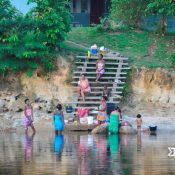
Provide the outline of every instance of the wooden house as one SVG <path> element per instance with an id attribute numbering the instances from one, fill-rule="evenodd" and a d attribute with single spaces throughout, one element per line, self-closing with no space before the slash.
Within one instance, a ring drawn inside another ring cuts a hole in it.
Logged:
<path id="1" fill-rule="evenodd" d="M 75 26 L 88 26 L 91 24 L 97 24 L 100 22 L 100 18 L 104 17 L 108 14 L 110 5 L 110 0 L 72 0 L 71 5 L 72 21 L 72 25 Z"/>

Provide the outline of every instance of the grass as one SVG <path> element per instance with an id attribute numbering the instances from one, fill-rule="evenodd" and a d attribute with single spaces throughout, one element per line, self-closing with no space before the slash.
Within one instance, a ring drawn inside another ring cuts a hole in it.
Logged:
<path id="1" fill-rule="evenodd" d="M 111 50 L 119 52 L 123 55 L 129 57 L 129 60 L 132 66 L 140 67 L 143 66 L 151 68 L 163 67 L 164 68 L 171 68 L 172 66 L 170 59 L 170 55 L 175 51 L 175 36 L 171 35 L 172 36 L 159 36 L 153 33 L 145 31 L 137 31 L 131 30 L 129 31 L 112 33 L 108 32 L 98 31 L 96 27 L 90 27 L 84 28 L 74 28 L 69 34 L 67 42 L 63 42 L 63 47 L 71 51 L 75 54 L 85 54 L 88 50 L 84 48 L 88 48 L 94 43 L 99 46 L 103 46 L 107 47 Z M 79 47 L 78 44 L 84 47 Z M 73 43 L 69 43 L 68 41 L 73 42 Z M 72 44 L 76 43 L 76 45 Z"/>

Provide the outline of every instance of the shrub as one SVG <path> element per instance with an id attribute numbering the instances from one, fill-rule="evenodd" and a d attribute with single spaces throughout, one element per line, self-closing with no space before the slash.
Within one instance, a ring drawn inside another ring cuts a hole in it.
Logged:
<path id="1" fill-rule="evenodd" d="M 175 65 L 175 51 L 171 56 L 170 58 L 173 65 Z"/>
<path id="2" fill-rule="evenodd" d="M 69 25 L 70 23 L 70 16 L 69 1 L 67 0 L 54 1 L 48 0 L 29 0 L 29 3 L 34 2 L 36 5 L 29 13 L 24 16 L 11 5 L 10 0 L 1 0 L 0 5 L 0 9 L 1 13 L 0 16 L 0 73 L 5 73 L 11 71 L 17 71 L 25 70 L 30 77 L 33 73 L 33 71 L 40 67 L 44 67 L 46 71 L 50 71 L 54 68 L 54 64 L 56 49 L 60 47 L 61 43 L 65 40 L 67 34 L 70 29 Z"/>

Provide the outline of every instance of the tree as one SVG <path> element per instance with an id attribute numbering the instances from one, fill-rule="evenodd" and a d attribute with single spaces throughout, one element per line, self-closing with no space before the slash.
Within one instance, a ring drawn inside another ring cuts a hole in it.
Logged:
<path id="1" fill-rule="evenodd" d="M 117 21 L 123 21 L 132 26 L 137 26 L 138 28 L 141 17 L 143 17 L 145 13 L 145 8 L 146 10 L 148 0 L 147 1 L 143 0 L 112 0 L 111 15 L 110 15 L 112 20 Z"/>
<path id="2" fill-rule="evenodd" d="M 36 32 L 40 32 L 41 33 L 45 36 L 45 41 L 46 39 L 47 46 L 51 47 L 54 49 L 56 48 L 54 47 L 59 47 L 61 42 L 66 38 L 68 31 L 69 33 L 70 27 L 71 16 L 70 13 L 70 4 L 69 0 L 41 0 L 28 0 L 28 3 L 35 3 L 36 5 L 32 10 L 29 15 L 33 18 L 38 22 L 38 27 Z"/>
<path id="3" fill-rule="evenodd" d="M 147 11 L 149 13 L 156 14 L 160 15 L 160 22 L 158 26 L 158 32 L 162 34 L 164 34 L 166 32 L 167 26 L 167 18 L 169 15 L 173 15 L 174 17 L 175 13 L 175 1 L 173 0 L 150 0 L 150 2 L 147 6 L 146 12 Z"/>
<path id="4" fill-rule="evenodd" d="M 4 20 L 16 17 L 18 14 L 19 13 L 16 8 L 12 6 L 10 0 L 1 0 L 0 3 L 0 11 L 1 9 L 0 14 L 0 20 Z"/>
<path id="5" fill-rule="evenodd" d="M 5 73 L 11 71 L 18 71 L 24 70 L 28 72 L 32 75 L 32 72 L 41 66 L 45 68 L 45 70 L 49 70 L 53 69 L 55 56 L 56 55 L 55 48 L 60 46 L 61 42 L 66 38 L 66 34 L 70 29 L 69 25 L 70 21 L 69 0 L 61 0 L 57 1 L 53 0 L 29 0 L 29 3 L 34 1 L 36 6 L 26 15 L 23 15 L 18 11 L 11 5 L 10 0 L 1 0 L 0 5 L 0 11 L 2 12 L 0 15 L 0 73 Z"/>

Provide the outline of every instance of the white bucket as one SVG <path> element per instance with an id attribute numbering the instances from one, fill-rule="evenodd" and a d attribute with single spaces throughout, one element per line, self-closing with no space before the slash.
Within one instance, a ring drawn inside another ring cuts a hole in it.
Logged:
<path id="1" fill-rule="evenodd" d="M 92 116 L 88 116 L 87 118 L 89 126 L 91 124 L 93 124 L 93 117 Z"/>

